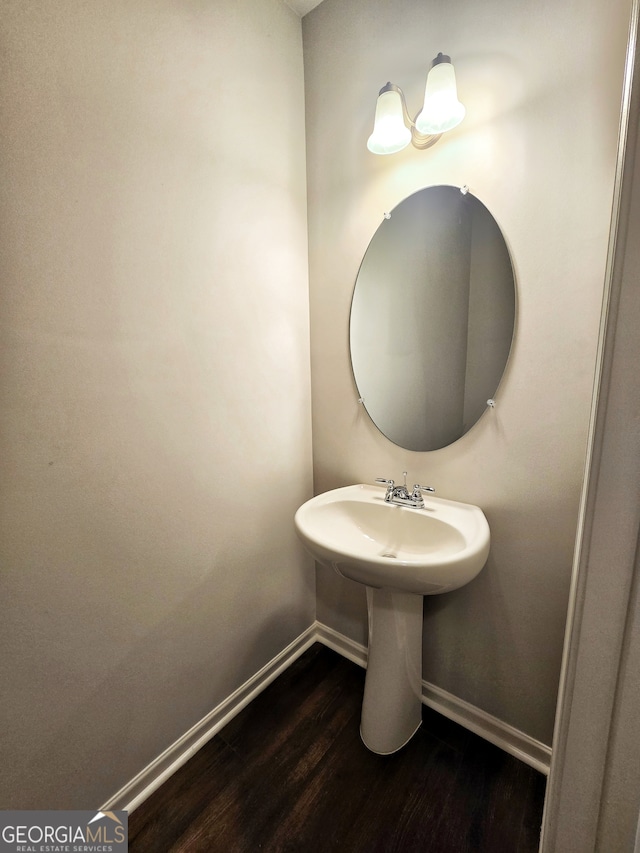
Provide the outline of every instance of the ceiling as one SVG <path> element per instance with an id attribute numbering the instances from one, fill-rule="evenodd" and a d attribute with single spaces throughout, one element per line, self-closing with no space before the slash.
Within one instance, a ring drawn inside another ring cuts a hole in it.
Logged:
<path id="1" fill-rule="evenodd" d="M 287 5 L 301 17 L 310 11 L 322 2 L 322 0 L 283 0 Z"/>

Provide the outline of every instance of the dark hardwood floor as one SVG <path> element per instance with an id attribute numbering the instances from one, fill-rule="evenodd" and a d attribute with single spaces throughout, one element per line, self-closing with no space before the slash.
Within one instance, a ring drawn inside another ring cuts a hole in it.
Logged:
<path id="1" fill-rule="evenodd" d="M 536 853 L 538 844 L 546 777 L 430 709 L 424 708 L 422 727 L 406 747 L 391 756 L 377 756 L 366 749 L 359 738 L 359 722 L 365 671 L 320 644 L 315 644 L 129 817 L 130 853 L 265 851 L 367 853 Z"/>

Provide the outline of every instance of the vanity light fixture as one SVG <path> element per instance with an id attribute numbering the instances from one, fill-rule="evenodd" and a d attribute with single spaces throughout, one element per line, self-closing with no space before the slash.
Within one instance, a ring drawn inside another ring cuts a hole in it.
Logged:
<path id="1" fill-rule="evenodd" d="M 427 77 L 423 107 L 414 120 L 409 116 L 404 95 L 399 86 L 389 82 L 380 90 L 376 107 L 374 128 L 366 146 L 374 154 L 390 154 L 402 150 L 411 142 L 417 149 L 425 149 L 436 143 L 443 133 L 457 126 L 465 116 L 465 107 L 458 101 L 454 67 L 449 56 L 440 53 L 433 61 Z"/>

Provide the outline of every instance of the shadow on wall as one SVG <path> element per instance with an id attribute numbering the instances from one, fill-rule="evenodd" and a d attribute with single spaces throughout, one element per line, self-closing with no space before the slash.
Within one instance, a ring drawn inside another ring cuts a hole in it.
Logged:
<path id="1" fill-rule="evenodd" d="M 366 587 L 349 579 L 340 577 L 340 583 L 336 582 L 338 576 L 335 570 L 321 564 L 316 564 L 317 580 L 317 620 L 336 630 L 350 639 L 366 647 L 368 646 L 368 622 L 366 592 Z"/>
<path id="2" fill-rule="evenodd" d="M 528 595 L 536 595 L 535 580 L 514 576 L 506 589 L 500 574 L 494 570 L 495 559 L 490 555 L 485 567 L 467 587 L 442 595 L 424 596 L 423 677 L 427 683 L 432 683 L 547 745 L 551 745 L 554 722 L 554 704 L 540 687 L 548 680 L 548 672 L 553 666 L 559 679 L 560 658 L 544 659 L 544 639 L 535 620 L 527 623 L 515 617 L 509 605 L 514 596 L 526 599 Z M 521 706 L 528 709 L 528 718 L 522 722 Z M 521 665 L 514 677 L 514 660 Z M 561 647 L 562 637 L 558 635 L 556 644 Z M 531 648 L 540 652 L 531 658 Z"/>

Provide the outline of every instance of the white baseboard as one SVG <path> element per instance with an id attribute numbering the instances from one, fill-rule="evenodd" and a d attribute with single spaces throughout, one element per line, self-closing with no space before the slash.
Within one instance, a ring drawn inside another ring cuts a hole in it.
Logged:
<path id="1" fill-rule="evenodd" d="M 322 623 L 315 622 L 265 666 L 164 751 L 102 806 L 99 811 L 125 810 L 130 813 L 142 803 L 279 675 L 316 642 L 320 642 L 361 667 L 366 668 L 367 648 Z M 433 685 L 422 681 L 422 699 L 423 703 L 501 748 L 541 772 L 548 775 L 552 749 L 474 706 Z"/>
<path id="2" fill-rule="evenodd" d="M 432 684 L 422 681 L 422 703 L 433 709 L 497 746 L 545 775 L 549 774 L 551 748 L 499 719 Z"/>
<path id="3" fill-rule="evenodd" d="M 316 641 L 318 641 L 360 666 L 366 669 L 368 653 L 365 646 L 354 641 L 322 623 L 316 622 Z"/>
<path id="4" fill-rule="evenodd" d="M 279 654 L 157 757 L 101 807 L 100 811 L 126 810 L 130 814 L 140 805 L 250 702 L 312 645 L 317 641 L 317 623 L 314 623 Z"/>

